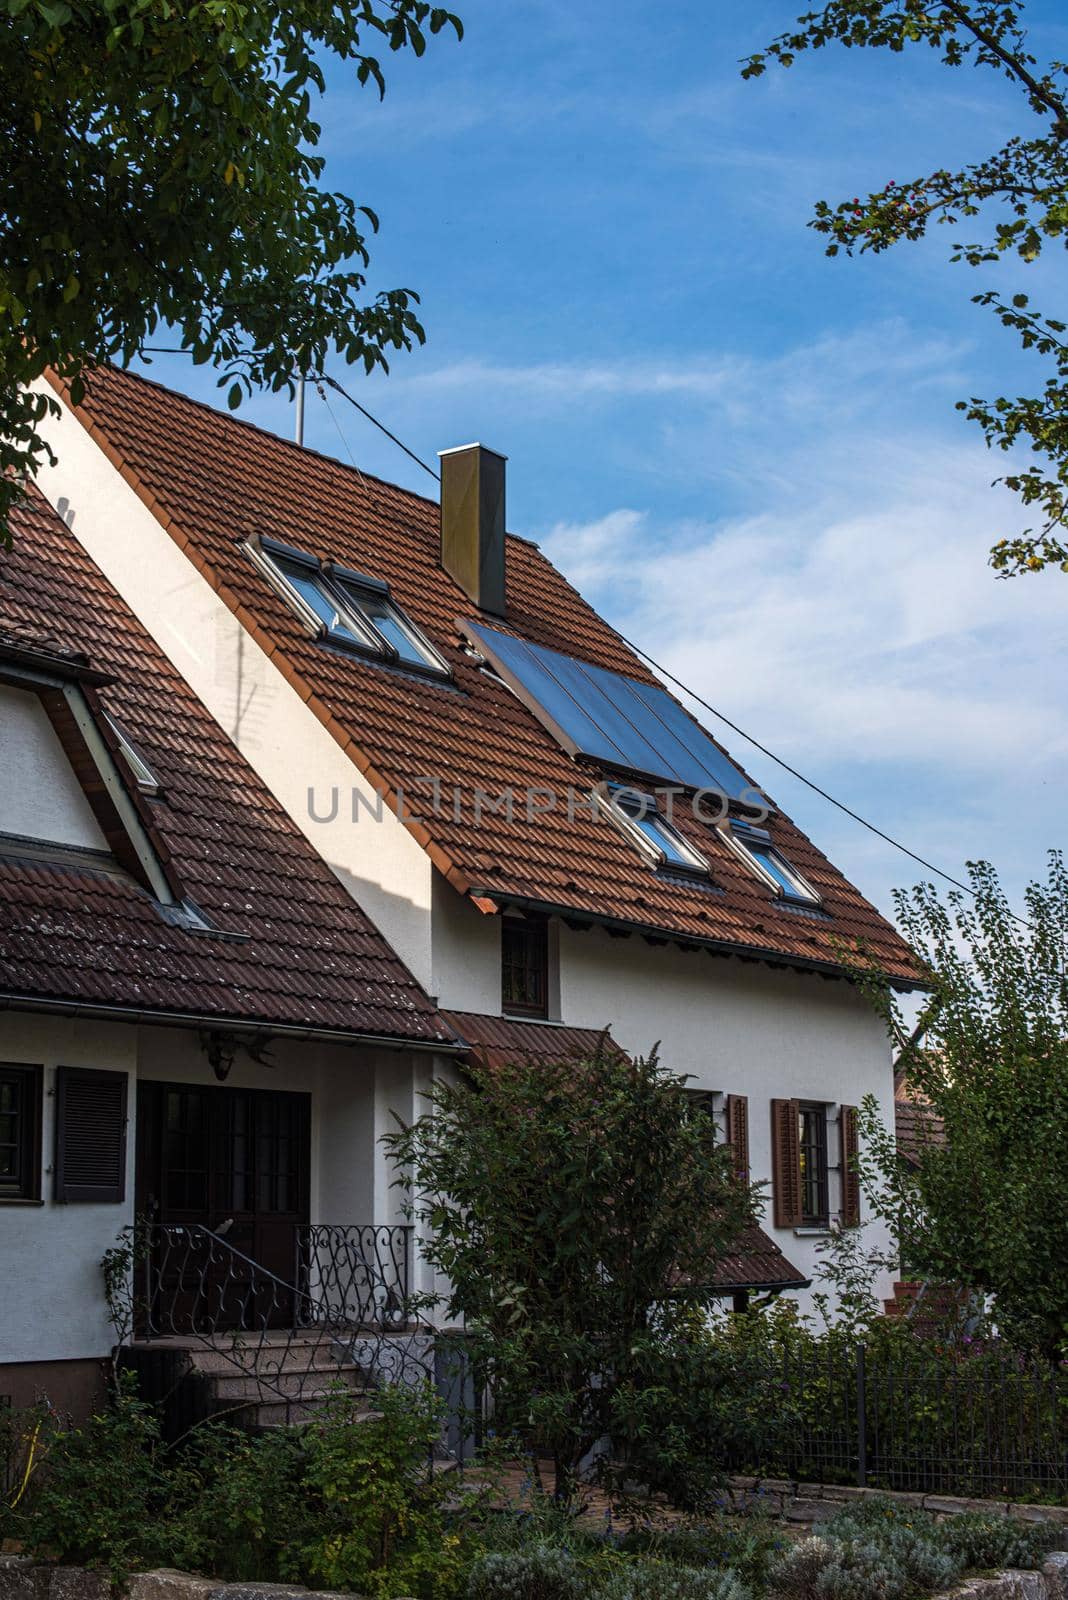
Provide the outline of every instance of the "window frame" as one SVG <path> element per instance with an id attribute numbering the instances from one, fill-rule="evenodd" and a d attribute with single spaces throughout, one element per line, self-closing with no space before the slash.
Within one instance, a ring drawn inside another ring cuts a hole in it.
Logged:
<path id="1" fill-rule="evenodd" d="M 828 1227 L 830 1222 L 829 1147 L 828 1108 L 824 1102 L 798 1101 L 798 1139 L 800 1194 L 800 1218 L 802 1227 Z M 806 1167 L 810 1153 L 815 1156 L 816 1170 L 813 1175 L 808 1174 Z M 805 1136 L 809 1126 L 818 1130 L 814 1143 Z M 811 1192 L 820 1203 L 814 1210 L 808 1204 Z"/>
<path id="2" fill-rule="evenodd" d="M 346 652 L 441 681 L 453 678 L 449 663 L 396 602 L 385 583 L 263 535 L 245 547 L 274 590 L 295 611 L 316 639 Z M 397 627 L 421 659 L 408 660 L 376 625 L 360 604 L 360 594 L 376 597 L 387 606 Z M 335 627 L 326 622 L 296 586 L 286 566 L 299 568 L 337 615 L 341 627 Z"/>
<path id="3" fill-rule="evenodd" d="M 503 1015 L 538 1020 L 549 1020 L 549 936 L 548 919 L 544 916 L 505 914 L 501 920 L 501 1007 Z M 541 997 L 537 1000 L 510 999 L 507 994 L 506 972 L 517 964 L 508 960 L 506 939 L 520 934 L 535 945 L 534 960 L 527 959 L 522 964 L 522 970 L 528 974 L 534 971 L 540 980 Z"/>
<path id="4" fill-rule="evenodd" d="M 162 791 L 162 785 L 148 762 L 121 723 L 111 712 L 104 710 L 102 714 L 118 744 L 120 752 L 140 792 L 152 798 L 158 798 Z"/>
<path id="5" fill-rule="evenodd" d="M 0 1081 L 18 1084 L 20 1104 L 15 1112 L 17 1119 L 15 1148 L 19 1157 L 19 1169 L 16 1183 L 9 1184 L 0 1179 L 0 1205 L 42 1204 L 41 1183 L 42 1171 L 43 1068 L 40 1064 L 0 1061 Z"/>
<path id="6" fill-rule="evenodd" d="M 696 878 L 710 878 L 711 864 L 682 834 L 660 810 L 656 796 L 632 786 L 605 781 L 595 792 L 620 832 L 638 847 L 654 870 L 677 873 Z M 673 859 L 664 847 L 646 832 L 642 824 L 651 821 L 656 824 L 655 830 L 683 859 Z M 634 818 L 620 802 L 620 796 L 626 796 L 643 810 L 641 818 Z"/>
<path id="7" fill-rule="evenodd" d="M 822 896 L 772 841 L 770 833 L 742 820 L 731 818 L 718 825 L 718 831 L 726 844 L 775 895 L 780 900 L 788 904 L 816 907 L 822 906 Z M 773 859 L 781 872 L 795 886 L 788 890 L 779 879 L 762 861 L 762 854 Z"/>

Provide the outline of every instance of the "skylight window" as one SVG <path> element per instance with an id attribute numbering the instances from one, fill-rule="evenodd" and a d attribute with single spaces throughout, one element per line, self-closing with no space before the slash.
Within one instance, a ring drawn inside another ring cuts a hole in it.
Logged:
<path id="1" fill-rule="evenodd" d="M 402 612 L 389 593 L 388 586 L 377 581 L 264 538 L 249 549 L 263 572 L 319 636 L 399 665 L 448 677 L 448 663 Z"/>
<path id="2" fill-rule="evenodd" d="M 819 905 L 821 897 L 802 875 L 773 844 L 770 835 L 764 830 L 736 820 L 719 829 L 725 841 L 764 883 L 773 889 L 782 899 L 799 904 Z"/>
<path id="3" fill-rule="evenodd" d="M 683 837 L 670 821 L 660 812 L 656 798 L 632 789 L 609 786 L 601 792 L 610 815 L 624 833 L 632 840 L 655 867 L 704 876 L 709 873 L 709 863 Z"/>
<path id="4" fill-rule="evenodd" d="M 158 778 L 119 722 L 109 713 L 105 711 L 104 716 L 118 742 L 120 751 L 141 792 L 153 796 L 159 795 L 161 786 Z"/>

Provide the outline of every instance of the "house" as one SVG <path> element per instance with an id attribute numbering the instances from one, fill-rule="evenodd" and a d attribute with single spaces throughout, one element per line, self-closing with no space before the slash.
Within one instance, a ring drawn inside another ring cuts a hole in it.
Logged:
<path id="1" fill-rule="evenodd" d="M 131 374 L 99 370 L 77 408 L 58 381 L 57 461 L 39 479 L 51 504 L 251 770 L 462 1037 L 519 1027 L 559 1040 L 566 1029 L 604 1030 L 631 1054 L 659 1049 L 729 1132 L 741 1166 L 768 1184 L 765 1234 L 798 1283 L 812 1278 L 818 1245 L 835 1223 L 858 1220 L 862 1206 L 852 1162 L 859 1099 L 874 1093 L 889 1124 L 895 1109 L 889 1041 L 842 965 L 850 951 L 904 989 L 919 983 L 917 963 L 897 933 L 528 541 L 505 530 L 505 459 L 479 445 L 443 452 L 440 504 L 368 476 Z"/>
<path id="2" fill-rule="evenodd" d="M 312 1256 L 363 1251 L 375 1276 L 359 1278 L 370 1293 L 403 1291 L 415 1269 L 410 1234 L 377 1153 L 376 1138 L 399 1115 L 417 1115 L 416 1093 L 460 1049 L 454 1033 L 357 903 L 308 843 L 53 510 L 36 491 L 14 514 L 14 548 L 0 552 L 0 1244 L 5 1289 L 0 1299 L 0 1398 L 18 1407 L 42 1396 L 63 1411 L 84 1412 L 101 1387 L 101 1361 L 116 1342 L 103 1293 L 101 1259 L 137 1214 L 153 1225 L 152 1293 L 142 1334 L 191 1331 L 191 1281 L 202 1273 L 200 1309 L 218 1321 L 224 1295 L 258 1297 L 257 1323 L 293 1322 L 309 1293 Z"/>

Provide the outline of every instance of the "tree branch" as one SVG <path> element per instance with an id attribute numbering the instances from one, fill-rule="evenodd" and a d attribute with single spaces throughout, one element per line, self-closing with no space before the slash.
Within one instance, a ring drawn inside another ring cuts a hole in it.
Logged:
<path id="1" fill-rule="evenodd" d="M 1018 78 L 1028 89 L 1033 99 L 1043 105 L 1058 121 L 1068 123 L 1068 106 L 1029 72 L 1020 59 L 1001 45 L 997 38 L 972 18 L 959 0 L 941 0 L 942 5 L 987 49 L 1001 61 L 1010 73 Z"/>

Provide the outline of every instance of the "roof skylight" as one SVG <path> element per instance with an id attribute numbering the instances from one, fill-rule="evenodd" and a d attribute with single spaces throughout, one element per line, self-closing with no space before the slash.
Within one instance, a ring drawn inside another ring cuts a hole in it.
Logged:
<path id="1" fill-rule="evenodd" d="M 725 841 L 762 881 L 783 899 L 801 904 L 820 905 L 821 897 L 802 875 L 773 844 L 769 833 L 750 824 L 734 820 L 721 825 L 720 831 Z"/>
<path id="2" fill-rule="evenodd" d="M 600 792 L 610 816 L 655 867 L 704 876 L 709 874 L 709 865 L 706 859 L 686 841 L 676 827 L 660 812 L 656 798 L 633 789 L 606 785 Z"/>
<path id="3" fill-rule="evenodd" d="M 265 538 L 248 547 L 264 574 L 318 636 L 352 649 L 421 671 L 447 677 L 449 665 L 397 605 L 383 583 Z"/>

